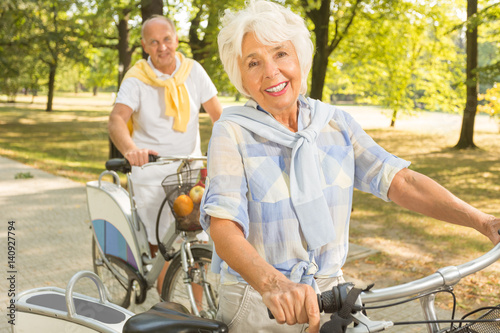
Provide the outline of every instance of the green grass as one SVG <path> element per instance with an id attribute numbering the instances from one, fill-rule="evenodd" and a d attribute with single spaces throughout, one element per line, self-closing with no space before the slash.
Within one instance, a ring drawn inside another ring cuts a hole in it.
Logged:
<path id="1" fill-rule="evenodd" d="M 371 195 L 355 191 L 350 233 L 352 242 L 382 251 L 377 255 L 345 265 L 345 272 L 357 278 L 369 282 L 374 282 L 380 287 L 406 282 L 433 273 L 439 268 L 463 263 L 479 256 L 491 249 L 492 244 L 486 237 L 471 229 L 441 222 L 406 210 L 392 203 L 385 203 Z M 500 217 L 500 133 L 479 132 L 475 133 L 475 143 L 482 149 L 474 150 L 455 150 L 450 148 L 458 141 L 458 133 L 421 133 L 386 129 L 367 131 L 375 140 L 389 151 L 412 162 L 411 168 L 434 179 L 460 198 L 487 213 Z M 463 310 L 469 310 L 478 306 L 478 299 L 484 305 L 498 305 L 498 298 L 492 295 L 500 295 L 500 266 L 496 264 L 486 270 L 463 279 L 456 287 L 458 301 Z"/>
<path id="2" fill-rule="evenodd" d="M 95 180 L 103 169 L 108 156 L 107 118 L 112 107 L 111 94 L 100 94 L 96 97 L 86 94 L 65 94 L 56 96 L 53 112 L 45 112 L 46 97 L 38 96 L 33 104 L 30 97 L 20 96 L 15 104 L 6 104 L 6 97 L 0 99 L 0 154 L 43 170 L 81 182 Z M 381 254 L 347 265 L 346 272 L 367 281 L 407 281 L 433 272 L 441 267 L 462 263 L 480 255 L 491 248 L 490 242 L 473 230 L 439 222 L 405 210 L 367 194 L 355 191 L 350 242 L 381 250 Z M 458 140 L 458 133 L 447 131 L 436 133 L 394 130 L 389 128 L 367 131 L 375 140 L 389 151 L 412 162 L 411 168 L 436 180 L 461 198 L 488 213 L 500 216 L 500 133 L 475 132 L 475 142 L 482 149 L 461 151 L 450 149 Z M 488 271 L 467 279 L 458 288 L 464 294 L 472 297 L 459 299 L 467 307 L 477 299 L 488 299 L 488 295 L 500 295 L 500 270 L 497 266 L 496 270 Z M 200 123 L 202 142 L 202 151 L 206 151 L 212 127 L 209 117 L 203 113 Z M 223 105 L 236 104 L 231 97 L 221 97 Z M 361 270 L 356 265 L 366 265 L 366 270 Z M 488 287 L 482 288 L 473 287 L 479 283 Z M 492 304 L 499 299 L 487 300 Z"/>
<path id="3" fill-rule="evenodd" d="M 18 96 L 15 103 L 6 104 L 6 97 L 0 98 L 0 155 L 5 156 L 60 176 L 64 176 L 80 182 L 84 182 L 95 179 L 103 169 L 108 156 L 109 145 L 108 141 L 107 124 L 108 117 L 112 107 L 112 99 L 111 94 L 100 94 L 96 97 L 86 93 L 81 93 L 76 96 L 72 94 L 61 94 L 56 96 L 54 100 L 54 111 L 50 112 L 44 111 L 46 106 L 46 96 L 37 96 L 32 104 L 30 96 Z M 202 151 L 206 151 L 211 133 L 212 123 L 207 114 L 200 114 L 201 143 Z M 222 97 L 221 101 L 224 105 L 237 104 L 232 97 Z"/>

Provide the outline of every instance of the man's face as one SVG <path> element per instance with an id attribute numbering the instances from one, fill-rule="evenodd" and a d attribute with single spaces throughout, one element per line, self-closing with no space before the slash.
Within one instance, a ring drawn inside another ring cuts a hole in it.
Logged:
<path id="1" fill-rule="evenodd" d="M 152 62 L 156 69 L 166 74 L 172 74 L 176 66 L 175 54 L 179 43 L 177 36 L 171 25 L 167 21 L 160 19 L 155 19 L 148 22 L 144 29 L 144 37 L 141 42 L 145 52 L 150 55 Z"/>

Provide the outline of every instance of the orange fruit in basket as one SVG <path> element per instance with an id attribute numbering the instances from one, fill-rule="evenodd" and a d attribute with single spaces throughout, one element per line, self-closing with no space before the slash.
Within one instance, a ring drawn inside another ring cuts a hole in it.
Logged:
<path id="1" fill-rule="evenodd" d="M 173 204 L 173 208 L 174 212 L 177 216 L 183 217 L 189 215 L 193 210 L 194 205 L 192 200 L 188 195 L 182 194 L 176 198 Z"/>

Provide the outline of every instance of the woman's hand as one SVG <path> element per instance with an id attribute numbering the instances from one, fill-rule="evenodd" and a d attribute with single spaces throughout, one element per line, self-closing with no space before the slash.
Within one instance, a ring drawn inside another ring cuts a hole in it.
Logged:
<path id="1" fill-rule="evenodd" d="M 281 324 L 285 323 L 289 325 L 302 324 L 309 323 L 308 333 L 314 333 L 319 332 L 320 324 L 320 314 L 317 300 L 317 296 L 314 290 L 311 286 L 303 284 L 297 284 L 285 278 L 269 282 L 269 290 L 262 293 L 263 301 L 274 316 L 276 321 Z"/>
<path id="2" fill-rule="evenodd" d="M 238 224 L 230 220 L 211 217 L 210 234 L 213 240 L 217 254 L 233 269 L 239 273 L 262 297 L 264 303 L 273 314 L 277 322 L 281 324 L 286 323 L 290 325 L 310 323 L 308 332 L 313 333 L 319 332 L 320 324 L 320 316 L 316 293 L 312 287 L 308 285 L 294 283 L 262 258 L 255 249 L 245 238 L 242 230 Z"/>
<path id="3" fill-rule="evenodd" d="M 485 235 L 494 243 L 492 244 L 496 244 L 500 243 L 500 218 L 497 218 L 493 216 L 490 216 L 488 220 L 484 225 L 484 232 L 481 232 Z"/>

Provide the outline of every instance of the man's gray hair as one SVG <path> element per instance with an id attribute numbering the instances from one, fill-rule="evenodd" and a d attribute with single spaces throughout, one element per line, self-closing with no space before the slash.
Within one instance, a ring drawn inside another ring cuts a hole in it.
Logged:
<path id="1" fill-rule="evenodd" d="M 144 33 L 145 27 L 150 21 L 157 20 L 161 20 L 167 22 L 170 26 L 175 35 L 177 34 L 176 29 L 174 22 L 170 19 L 162 15 L 156 14 L 154 14 L 145 21 L 143 23 L 141 29 L 141 38 L 144 39 Z"/>
<path id="2" fill-rule="evenodd" d="M 242 41 L 246 33 L 253 33 L 260 42 L 266 45 L 274 45 L 289 41 L 294 45 L 298 58 L 302 75 L 302 79 L 300 93 L 305 94 L 307 90 L 307 81 L 309 72 L 311 68 L 314 49 L 310 34 L 302 18 L 288 9 L 278 4 L 269 1 L 257 0 L 250 0 L 245 9 L 235 12 L 226 10 L 222 19 L 222 28 L 218 36 L 218 43 L 220 58 L 229 78 L 238 91 L 248 97 L 250 96 L 243 87 L 238 62 L 242 55 Z"/>

